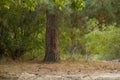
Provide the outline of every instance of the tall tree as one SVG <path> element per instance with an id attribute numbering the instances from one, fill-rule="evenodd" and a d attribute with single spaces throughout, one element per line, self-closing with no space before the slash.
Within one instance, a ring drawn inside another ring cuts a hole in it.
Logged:
<path id="1" fill-rule="evenodd" d="M 55 24 L 57 18 L 56 14 L 49 14 L 49 11 L 47 11 L 46 16 L 46 52 L 45 56 L 44 61 L 55 62 L 60 60 L 59 49 L 58 34 L 59 34 L 58 29 L 57 25 L 56 27 Z"/>
<path id="2" fill-rule="evenodd" d="M 46 51 L 44 59 L 45 62 L 56 62 L 60 61 L 60 56 L 59 43 L 58 39 L 59 33 L 58 22 L 57 22 L 59 18 L 58 13 L 61 13 L 59 12 L 64 10 L 62 9 L 68 8 L 80 10 L 83 8 L 84 4 L 83 5 L 83 0 L 74 0 L 76 1 L 68 0 L 53 0 L 53 2 L 51 1 L 49 5 L 53 6 L 52 7 L 52 9 L 50 7 L 49 10 L 47 7 L 46 16 Z M 51 9 L 52 11 L 51 13 Z"/>
<path id="3" fill-rule="evenodd" d="M 83 0 L 17 0 L 19 1 L 13 0 L 4 0 L 6 1 L 1 1 L 0 3 L 2 6 L 0 6 L 0 10 L 3 7 L 7 8 L 8 9 L 12 8 L 10 7 L 16 5 L 18 6 L 16 7 L 22 7 L 20 8 L 26 9 L 32 11 L 34 11 L 35 10 L 37 6 L 43 6 L 46 11 L 46 51 L 44 61 L 47 62 L 56 62 L 60 61 L 60 53 L 59 46 L 58 37 L 59 33 L 58 35 L 59 32 L 58 32 L 59 27 L 58 22 L 59 24 L 58 19 L 59 21 L 59 15 L 57 15 L 61 12 L 63 13 L 67 12 L 64 10 L 70 9 L 67 11 L 72 11 L 73 9 L 76 10 L 80 11 L 85 5 Z"/>

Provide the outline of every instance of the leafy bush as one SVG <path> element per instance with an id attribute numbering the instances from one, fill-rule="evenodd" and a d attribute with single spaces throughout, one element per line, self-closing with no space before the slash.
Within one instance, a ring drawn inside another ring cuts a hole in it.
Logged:
<path id="1" fill-rule="evenodd" d="M 73 27 L 75 28 L 68 28 L 64 29 L 66 28 L 62 29 L 62 30 L 60 34 L 60 40 L 59 38 L 60 42 L 60 49 L 62 54 L 60 55 L 63 56 L 65 55 L 63 54 L 72 54 L 70 55 L 79 54 L 84 54 L 84 41 L 85 43 L 82 30 L 79 28 Z"/>
<path id="2" fill-rule="evenodd" d="M 39 33 L 44 34 L 42 33 L 41 32 L 43 25 L 44 27 L 45 21 L 45 16 L 42 12 L 41 14 L 37 8 L 34 12 L 32 12 L 28 10 L 22 9 L 24 8 L 14 6 L 14 7 L 9 8 L 11 9 L 1 8 L 4 9 L 0 11 L 0 16 L 1 14 L 0 21 L 0 57 L 7 56 L 13 58 L 11 59 L 16 59 L 20 57 L 25 54 L 25 53 L 34 49 L 36 49 L 36 47 L 39 47 L 35 45 L 38 44 L 40 40 L 38 42 L 38 37 Z"/>
<path id="3" fill-rule="evenodd" d="M 109 25 L 107 26 L 103 25 L 103 29 L 102 30 L 98 29 L 95 29 L 89 33 L 85 36 L 86 42 L 86 51 L 88 51 L 95 55 L 94 57 L 97 59 L 108 59 L 106 60 L 120 58 L 120 33 L 119 35 L 120 29 L 118 28 L 113 24 L 114 25 Z"/>

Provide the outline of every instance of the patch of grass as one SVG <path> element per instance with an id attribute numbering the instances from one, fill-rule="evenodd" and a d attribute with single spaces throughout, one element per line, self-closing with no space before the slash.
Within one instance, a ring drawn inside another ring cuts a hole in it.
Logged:
<path id="1" fill-rule="evenodd" d="M 37 59 L 42 60 L 44 57 L 44 53 L 42 53 L 38 50 L 34 50 L 30 52 L 28 52 L 21 57 L 22 59 L 27 60 L 32 60 Z"/>
<path id="2" fill-rule="evenodd" d="M 74 62 L 80 62 L 85 63 L 89 61 L 91 59 L 87 56 L 84 56 L 80 54 L 72 54 L 74 55 L 69 54 L 65 54 L 61 56 L 61 60 L 63 61 Z"/>

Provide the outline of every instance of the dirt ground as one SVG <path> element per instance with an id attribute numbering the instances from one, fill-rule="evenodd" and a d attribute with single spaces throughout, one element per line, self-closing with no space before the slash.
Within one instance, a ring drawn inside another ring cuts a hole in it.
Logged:
<path id="1" fill-rule="evenodd" d="M 94 74 L 95 72 L 106 73 L 119 73 L 120 71 L 120 62 L 107 62 L 93 61 L 89 61 L 85 62 L 85 61 L 76 62 L 64 61 L 57 63 L 44 63 L 40 61 L 35 61 L 25 62 L 21 61 L 18 61 L 14 62 L 8 62 L 0 63 L 0 80 L 3 78 L 8 77 L 8 78 L 11 77 L 15 77 L 15 76 L 19 77 L 21 74 L 26 72 L 26 73 L 38 75 L 64 75 L 62 74 L 67 75 L 73 75 L 82 73 L 83 74 Z"/>

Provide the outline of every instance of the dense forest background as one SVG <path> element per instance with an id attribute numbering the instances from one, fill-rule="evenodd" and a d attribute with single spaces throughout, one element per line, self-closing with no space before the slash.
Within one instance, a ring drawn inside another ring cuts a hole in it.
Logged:
<path id="1" fill-rule="evenodd" d="M 42 60 L 43 59 L 45 55 L 46 43 L 45 34 L 46 36 L 46 20 L 47 22 L 46 14 L 46 10 L 48 10 L 50 14 L 54 14 L 58 17 L 57 18 L 53 25 L 55 25 L 59 26 L 58 29 L 59 36 L 60 56 L 61 60 L 72 59 L 77 60 L 81 58 L 86 58 L 98 60 L 106 60 L 119 59 L 120 57 L 120 0 L 62 0 L 64 1 L 56 0 L 51 1 L 43 0 L 0 0 L 0 59 L 7 59 L 9 58 L 14 60 L 19 59 L 32 60 L 37 58 Z"/>

